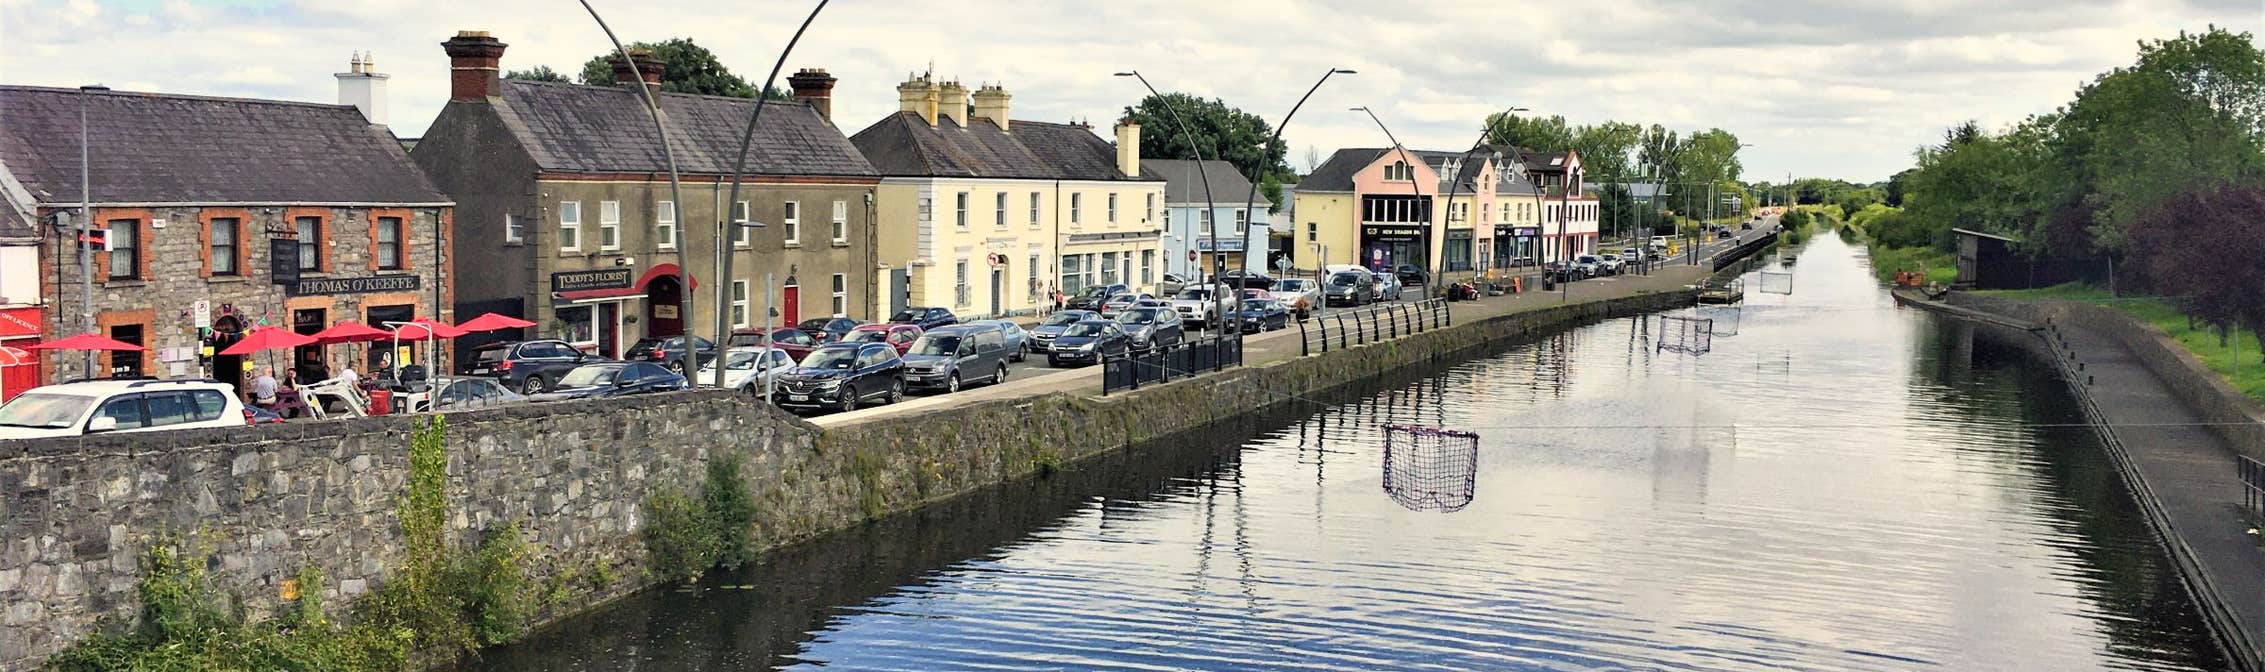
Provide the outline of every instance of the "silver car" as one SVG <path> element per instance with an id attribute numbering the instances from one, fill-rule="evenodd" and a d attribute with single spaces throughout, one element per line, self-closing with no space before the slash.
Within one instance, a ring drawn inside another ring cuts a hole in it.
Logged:
<path id="1" fill-rule="evenodd" d="M 1396 301 L 1402 298 L 1404 286 L 1395 273 L 1377 273 L 1376 278 L 1376 301 Z"/>
<path id="2" fill-rule="evenodd" d="M 445 377 L 434 380 L 430 389 L 436 389 L 440 391 L 430 396 L 426 409 L 416 409 L 443 412 L 465 411 L 523 403 L 527 401 L 526 397 L 503 387 L 496 379 L 481 377 L 449 378 Z"/>
<path id="3" fill-rule="evenodd" d="M 724 359 L 724 384 L 727 388 L 741 391 L 759 397 L 767 390 L 774 388 L 777 379 L 783 372 L 796 366 L 796 360 L 784 350 L 764 347 L 735 347 L 727 350 Z M 712 361 L 699 372 L 697 380 L 704 385 L 716 379 L 716 364 Z"/>
<path id="4" fill-rule="evenodd" d="M 1320 283 L 1314 280 L 1302 278 L 1286 278 L 1277 281 L 1270 294 L 1273 299 L 1280 301 L 1302 320 L 1309 316 L 1311 312 L 1322 304 L 1322 293 Z"/>

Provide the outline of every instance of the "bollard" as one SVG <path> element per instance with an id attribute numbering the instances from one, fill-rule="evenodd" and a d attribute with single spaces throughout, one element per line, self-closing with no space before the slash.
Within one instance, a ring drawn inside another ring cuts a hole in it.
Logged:
<path id="1" fill-rule="evenodd" d="M 2087 386 L 2092 386 L 2094 383 L 2094 377 L 2090 375 L 2087 375 Z"/>
<path id="2" fill-rule="evenodd" d="M 2079 360 L 2078 365 L 2079 371 L 2086 371 L 2086 363 Z"/>

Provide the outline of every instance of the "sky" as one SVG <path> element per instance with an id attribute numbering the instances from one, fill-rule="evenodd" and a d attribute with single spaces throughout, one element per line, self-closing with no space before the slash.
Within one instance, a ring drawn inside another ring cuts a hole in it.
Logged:
<path id="1" fill-rule="evenodd" d="M 1940 140 L 1943 129 L 1970 118 L 1995 129 L 2056 108 L 2096 74 L 2132 62 L 2137 43 L 2216 25 L 2251 32 L 2265 24 L 2265 0 L 1582 0 L 1438 0 L 1422 3 L 1339 0 L 958 0 L 947 2 L 840 0 L 821 13 L 786 68 L 823 67 L 836 76 L 835 123 L 851 135 L 896 109 L 894 85 L 921 70 L 969 84 L 1000 83 L 1012 94 L 1013 118 L 1053 121 L 1088 119 L 1102 130 L 1147 92 L 1135 81 L 1110 74 L 1137 68 L 1161 89 L 1216 97 L 1277 124 L 1320 75 L 1335 67 L 1359 71 L 1330 79 L 1286 127 L 1289 162 L 1299 171 L 1338 148 L 1388 145 L 1374 122 L 1346 108 L 1369 105 L 1402 142 L 1419 149 L 1448 149 L 1472 143 L 1487 112 L 1515 106 L 1585 124 L 1611 120 L 1661 124 L 1684 132 L 1722 127 L 1754 145 L 1740 156 L 1748 180 L 1819 176 L 1873 182 L 1909 166 L 1913 148 Z M 125 90 L 332 102 L 352 52 L 370 51 L 390 82 L 391 126 L 402 138 L 419 136 L 448 99 L 447 60 L 438 44 L 461 30 L 486 30 L 510 45 L 502 60 L 507 70 L 544 65 L 569 73 L 611 45 L 576 0 L 0 0 L 0 83 L 73 87 L 94 82 Z M 716 52 L 735 73 L 759 82 L 814 1 L 590 0 L 625 41 L 688 37 Z"/>

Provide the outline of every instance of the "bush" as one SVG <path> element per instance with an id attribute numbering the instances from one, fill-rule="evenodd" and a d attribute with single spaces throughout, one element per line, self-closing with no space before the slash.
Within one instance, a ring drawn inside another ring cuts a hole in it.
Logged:
<path id="1" fill-rule="evenodd" d="M 741 476 L 742 461 L 737 455 L 719 456 L 710 461 L 703 491 L 705 522 L 713 544 L 714 562 L 726 570 L 737 570 L 754 556 L 752 534 L 756 512 L 754 497 Z"/>
<path id="2" fill-rule="evenodd" d="M 714 547 L 699 506 L 677 489 L 664 489 L 648 495 L 646 503 L 647 520 L 644 534 L 653 573 L 663 580 L 690 582 L 695 580 L 714 563 Z"/>
<path id="3" fill-rule="evenodd" d="M 531 553 L 516 523 L 485 530 L 479 549 L 458 570 L 455 582 L 464 592 L 464 611 L 473 637 L 480 645 L 493 645 L 511 641 L 524 631 L 533 596 L 525 570 Z"/>

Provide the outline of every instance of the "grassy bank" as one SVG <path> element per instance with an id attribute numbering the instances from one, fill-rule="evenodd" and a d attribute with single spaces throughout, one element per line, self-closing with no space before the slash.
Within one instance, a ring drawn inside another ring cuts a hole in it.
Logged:
<path id="1" fill-rule="evenodd" d="M 1882 282 L 1892 282 L 1898 272 L 1911 271 L 1922 272 L 1928 282 L 1949 285 L 1957 279 L 1956 256 L 1932 244 L 1900 245 L 1892 243 L 1911 240 L 1899 209 L 1875 203 L 1852 215 L 1845 214 L 1839 206 L 1802 206 L 1836 227 L 1844 240 L 1862 244 L 1867 248 L 1875 276 Z M 1871 228 L 1875 226 L 1894 230 L 1875 235 Z"/>
<path id="2" fill-rule="evenodd" d="M 2037 301 L 2073 301 L 2116 308 L 2166 332 L 2202 362 L 2252 399 L 2265 403 L 2265 364 L 2260 364 L 2257 355 L 2259 333 L 2231 330 L 2222 342 L 2216 330 L 2204 325 L 2190 325 L 2186 317 L 2172 305 L 2159 299 L 2142 297 L 2115 297 L 2104 289 L 2077 283 L 2027 290 L 1978 291 L 1974 294 Z"/>

